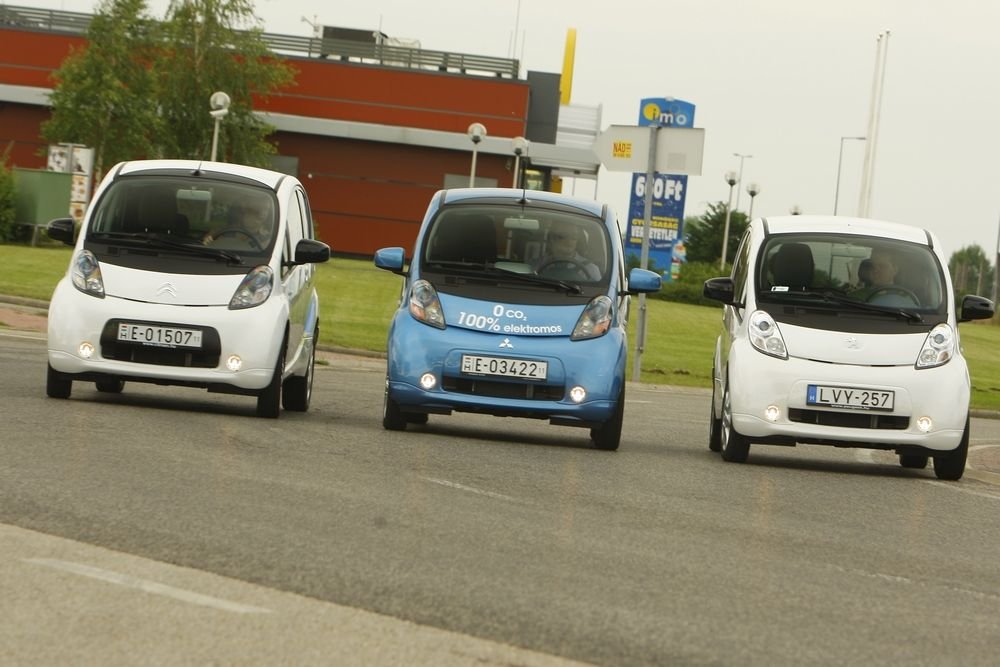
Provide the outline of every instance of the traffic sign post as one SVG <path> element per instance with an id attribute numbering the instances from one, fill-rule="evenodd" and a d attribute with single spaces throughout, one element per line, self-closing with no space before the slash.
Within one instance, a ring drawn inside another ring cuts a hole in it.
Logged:
<path id="1" fill-rule="evenodd" d="M 634 172 L 644 169 L 646 173 L 644 197 L 643 236 L 640 264 L 645 270 L 648 266 L 650 229 L 652 224 L 652 199 L 653 183 L 656 172 L 684 175 L 701 175 L 704 141 L 704 129 L 668 127 L 659 125 L 639 126 L 612 125 L 596 137 L 593 148 L 601 163 L 610 171 L 623 171 Z M 637 382 L 640 378 L 642 353 L 645 345 L 646 321 L 646 294 L 640 294 L 632 379 Z"/>

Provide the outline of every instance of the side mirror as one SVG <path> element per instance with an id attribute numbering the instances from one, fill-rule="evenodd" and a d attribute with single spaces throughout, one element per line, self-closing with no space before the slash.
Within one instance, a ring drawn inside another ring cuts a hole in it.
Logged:
<path id="1" fill-rule="evenodd" d="M 707 298 L 719 301 L 727 305 L 733 305 L 734 293 L 734 284 L 732 278 L 728 277 L 719 277 L 706 280 L 703 287 L 703 295 Z"/>
<path id="2" fill-rule="evenodd" d="M 76 226 L 75 221 L 71 218 L 58 218 L 50 221 L 47 225 L 47 233 L 50 238 L 54 240 L 61 241 L 65 244 L 72 246 L 75 242 L 75 236 Z"/>
<path id="3" fill-rule="evenodd" d="M 320 241 L 312 239 L 301 239 L 296 245 L 294 259 L 294 264 L 298 265 L 314 263 L 322 263 L 329 260 L 331 251 L 328 245 Z"/>
<path id="4" fill-rule="evenodd" d="M 403 268 L 405 261 L 405 253 L 403 248 L 399 247 L 391 247 L 377 250 L 374 257 L 374 265 L 378 268 L 390 271 L 397 274 L 403 275 Z"/>
<path id="5" fill-rule="evenodd" d="M 639 268 L 632 268 L 629 273 L 627 294 L 635 294 L 655 292 L 660 290 L 662 282 L 661 276 L 655 272 Z"/>
<path id="6" fill-rule="evenodd" d="M 974 295 L 967 295 L 962 298 L 961 311 L 959 321 L 962 322 L 981 319 L 988 319 L 994 316 L 995 310 L 994 305 L 992 301 L 983 297 Z"/>

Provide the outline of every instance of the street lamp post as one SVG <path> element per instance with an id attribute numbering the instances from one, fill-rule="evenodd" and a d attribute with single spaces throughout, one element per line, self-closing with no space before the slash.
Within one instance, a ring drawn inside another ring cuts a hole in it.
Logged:
<path id="1" fill-rule="evenodd" d="M 522 155 L 527 153 L 529 145 L 528 140 L 521 136 L 513 137 L 512 144 L 513 150 L 515 157 L 513 173 L 513 188 L 518 188 L 520 181 L 520 159 Z"/>
<path id="2" fill-rule="evenodd" d="M 866 140 L 866 136 L 844 136 L 840 138 L 840 148 L 838 162 L 837 175 L 835 193 L 835 201 L 833 211 L 833 215 L 836 216 L 837 214 L 839 199 L 839 191 L 841 175 L 841 170 L 844 142 L 846 140 L 857 140 L 862 141 Z"/>
<path id="3" fill-rule="evenodd" d="M 221 121 L 228 113 L 228 109 L 231 102 L 230 97 L 225 92 L 217 91 L 210 96 L 210 114 L 214 119 L 214 128 L 211 152 L 211 161 L 216 161 L 217 155 L 219 131 Z"/>
<path id="4" fill-rule="evenodd" d="M 747 154 L 733 153 L 733 155 L 740 158 L 740 164 L 736 186 L 736 197 L 735 210 L 739 210 L 739 205 L 740 193 L 739 189 L 742 183 L 743 168 L 745 159 L 754 157 L 753 155 Z"/>
<path id="5" fill-rule="evenodd" d="M 750 202 L 749 212 L 747 217 L 748 221 L 752 220 L 752 214 L 754 202 L 755 197 L 759 194 L 761 189 L 758 183 L 752 182 L 747 186 L 747 191 L 751 199 Z"/>
<path id="6" fill-rule="evenodd" d="M 729 195 L 726 212 L 723 237 L 722 242 L 722 250 L 720 260 L 720 270 L 724 270 L 726 258 L 732 206 L 733 187 L 737 184 L 738 180 L 736 173 L 732 171 L 725 172 L 724 178 L 729 186 Z"/>
<path id="7" fill-rule="evenodd" d="M 790 208 L 790 214 L 794 216 L 797 215 L 801 215 L 802 211 L 801 207 L 799 205 L 795 204 Z"/>
<path id="8" fill-rule="evenodd" d="M 467 134 L 473 144 L 472 157 L 469 184 L 469 188 L 474 187 L 475 179 L 477 152 L 478 145 L 487 134 L 486 127 L 479 122 L 470 124 L 467 130 Z"/>

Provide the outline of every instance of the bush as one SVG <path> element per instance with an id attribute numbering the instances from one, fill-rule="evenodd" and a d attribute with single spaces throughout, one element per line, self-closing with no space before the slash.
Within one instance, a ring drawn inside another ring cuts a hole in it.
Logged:
<path id="1" fill-rule="evenodd" d="M 15 219 L 15 190 L 14 175 L 8 164 L 8 160 L 11 149 L 10 144 L 0 157 L 0 242 L 13 241 L 16 232 Z"/>
<path id="2" fill-rule="evenodd" d="M 729 274 L 719 269 L 718 264 L 714 262 L 688 262 L 683 265 L 678 279 L 664 284 L 660 291 L 649 296 L 653 298 L 669 301 L 708 306 L 718 306 L 719 302 L 703 297 L 703 286 L 705 281 L 711 278 Z"/>

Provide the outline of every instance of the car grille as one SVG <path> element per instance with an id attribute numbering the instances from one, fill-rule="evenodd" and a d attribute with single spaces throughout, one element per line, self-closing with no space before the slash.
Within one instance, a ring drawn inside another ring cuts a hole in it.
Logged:
<path id="1" fill-rule="evenodd" d="M 459 393 L 502 398 L 554 401 L 562 399 L 565 393 L 564 385 L 545 385 L 529 383 L 502 382 L 480 379 L 445 377 L 442 384 L 443 390 Z"/>
<path id="2" fill-rule="evenodd" d="M 865 429 L 904 430 L 909 427 L 909 417 L 863 412 L 841 412 L 798 409 L 791 408 L 789 412 L 789 420 L 795 422 L 840 427 Z"/>
<path id="3" fill-rule="evenodd" d="M 202 349 L 175 348 L 151 346 L 118 341 L 116 337 L 120 320 L 115 319 L 107 322 L 103 328 L 100 341 L 101 347 L 101 354 L 104 358 L 141 364 L 164 366 L 201 368 L 214 368 L 218 366 L 221 353 L 221 344 L 218 332 L 214 328 L 180 325 L 189 329 L 198 329 L 202 331 Z"/>

